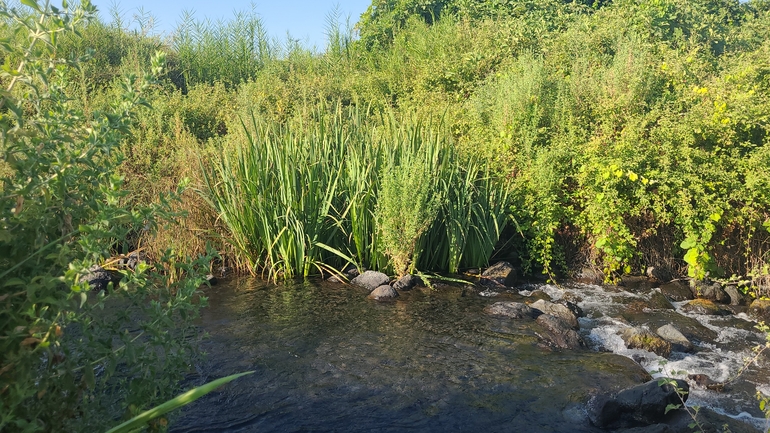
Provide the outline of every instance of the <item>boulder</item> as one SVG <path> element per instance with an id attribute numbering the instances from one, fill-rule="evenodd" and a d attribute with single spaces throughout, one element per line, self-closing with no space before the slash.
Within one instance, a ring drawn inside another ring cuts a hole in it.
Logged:
<path id="1" fill-rule="evenodd" d="M 541 289 L 537 289 L 532 291 L 528 297 L 528 298 L 538 300 L 552 301 L 552 300 L 551 296 Z"/>
<path id="2" fill-rule="evenodd" d="M 770 324 L 770 300 L 757 299 L 753 301 L 749 307 L 749 315 L 758 320 L 759 321 L 763 321 Z"/>
<path id="3" fill-rule="evenodd" d="M 721 308 L 714 303 L 710 300 L 704 299 L 695 299 L 682 306 L 682 311 L 693 314 L 710 315 L 729 315 L 730 312 Z"/>
<path id="4" fill-rule="evenodd" d="M 81 277 L 81 281 L 87 282 L 92 290 L 99 291 L 105 290 L 111 281 L 116 286 L 121 279 L 122 275 L 116 272 L 104 269 L 104 268 L 98 265 L 94 265 L 87 270 L 86 274 Z"/>
<path id="5" fill-rule="evenodd" d="M 370 292 L 381 286 L 389 284 L 390 278 L 383 273 L 375 271 L 366 271 L 358 276 L 354 278 L 351 282 L 353 284 L 364 288 L 370 291 Z"/>
<path id="6" fill-rule="evenodd" d="M 684 352 L 691 352 L 694 348 L 693 344 L 675 327 L 671 323 L 657 328 L 656 333 L 663 339 L 671 344 L 671 348 L 673 351 Z"/>
<path id="7" fill-rule="evenodd" d="M 398 296 L 398 292 L 389 285 L 385 284 L 378 287 L 373 290 L 368 296 L 369 299 L 373 299 L 378 301 L 382 300 L 386 300 L 394 298 Z"/>
<path id="8" fill-rule="evenodd" d="M 750 299 L 750 298 L 739 290 L 737 284 L 731 284 L 724 287 L 724 290 L 730 298 L 730 305 L 736 306 L 747 305 Z"/>
<path id="9" fill-rule="evenodd" d="M 705 280 L 694 280 L 690 280 L 690 287 L 693 294 L 696 298 L 701 298 L 720 303 L 730 303 L 730 298 L 724 290 L 721 284 L 707 279 Z"/>
<path id="10" fill-rule="evenodd" d="M 402 277 L 393 284 L 393 288 L 397 290 L 403 290 L 407 291 L 412 289 L 414 287 L 423 283 L 421 278 L 415 275 L 407 274 Z"/>
<path id="11" fill-rule="evenodd" d="M 574 350 L 585 346 L 584 342 L 577 332 L 567 323 L 558 317 L 553 316 L 549 314 L 542 314 L 535 321 L 540 324 L 545 332 L 541 336 L 551 344 L 556 347 L 564 349 L 570 349 Z"/>
<path id="12" fill-rule="evenodd" d="M 620 334 L 621 337 L 626 345 L 630 349 L 639 349 L 654 353 L 662 357 L 667 358 L 671 352 L 671 344 L 662 338 L 643 328 L 625 328 Z"/>
<path id="13" fill-rule="evenodd" d="M 646 273 L 647 277 L 652 280 L 659 283 L 665 283 L 672 280 L 672 276 L 670 272 L 666 269 L 661 267 L 653 266 L 647 267 Z"/>
<path id="14" fill-rule="evenodd" d="M 576 274 L 574 276 L 576 280 L 582 283 L 589 284 L 603 284 L 605 276 L 603 272 L 599 269 L 591 267 L 585 267 Z"/>
<path id="15" fill-rule="evenodd" d="M 655 285 L 652 281 L 645 276 L 636 276 L 626 275 L 621 278 L 619 285 L 623 287 L 627 290 L 634 293 L 646 292 L 652 289 Z"/>
<path id="16" fill-rule="evenodd" d="M 675 383 L 680 392 L 672 385 L 654 380 L 622 391 L 616 394 L 606 393 L 597 395 L 588 400 L 587 407 L 588 417 L 592 424 L 600 428 L 611 429 L 648 426 L 662 423 L 666 415 L 666 408 L 670 405 L 680 405 L 687 400 L 689 389 L 687 382 L 677 379 Z"/>
<path id="17" fill-rule="evenodd" d="M 487 314 L 507 317 L 513 319 L 520 319 L 533 318 L 533 310 L 526 304 L 515 302 L 497 302 L 488 306 L 484 310 Z"/>
<path id="18" fill-rule="evenodd" d="M 717 382 L 712 379 L 708 376 L 704 374 L 688 374 L 687 379 L 691 382 L 697 387 L 703 388 L 719 392 L 723 391 L 725 387 L 725 383 L 721 382 Z"/>
<path id="19" fill-rule="evenodd" d="M 547 301 L 541 299 L 535 302 L 530 305 L 533 309 L 537 310 L 545 314 L 557 317 L 561 319 L 573 329 L 579 329 L 579 324 L 576 313 L 571 310 L 568 306 Z"/>
<path id="20" fill-rule="evenodd" d="M 655 424 L 647 426 L 630 428 L 628 429 L 616 430 L 615 433 L 677 433 L 671 427 L 666 424 Z"/>
<path id="21" fill-rule="evenodd" d="M 516 279 L 516 270 L 510 263 L 503 261 L 495 264 L 488 268 L 482 273 L 482 277 L 488 279 L 505 286 L 514 286 Z"/>
<path id="22" fill-rule="evenodd" d="M 665 309 L 674 310 L 674 307 L 666 296 L 662 292 L 659 288 L 651 290 L 649 297 L 649 302 L 652 309 L 661 310 Z"/>
<path id="23" fill-rule="evenodd" d="M 680 302 L 695 299 L 688 285 L 679 280 L 675 280 L 667 283 L 660 286 L 660 290 L 662 294 L 666 296 L 670 300 L 676 302 Z"/>

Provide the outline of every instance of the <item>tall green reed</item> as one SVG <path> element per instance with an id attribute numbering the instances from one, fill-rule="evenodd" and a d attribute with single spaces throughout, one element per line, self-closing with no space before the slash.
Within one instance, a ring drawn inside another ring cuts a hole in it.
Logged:
<path id="1" fill-rule="evenodd" d="M 461 266 L 478 266 L 488 260 L 504 223 L 507 193 L 505 185 L 488 175 L 479 162 L 463 160 L 441 122 L 427 122 L 416 117 L 373 116 L 366 108 L 319 108 L 287 124 L 271 123 L 252 114 L 249 123 L 243 122 L 243 140 L 231 135 L 233 149 L 225 149 L 206 176 L 209 200 L 231 232 L 232 242 L 251 271 L 266 274 L 273 279 L 308 275 L 350 262 L 361 268 L 391 270 L 399 274 L 417 269 L 457 272 Z"/>

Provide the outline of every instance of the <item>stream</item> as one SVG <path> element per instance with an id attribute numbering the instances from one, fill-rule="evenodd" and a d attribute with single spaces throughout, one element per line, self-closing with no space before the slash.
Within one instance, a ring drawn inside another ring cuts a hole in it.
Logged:
<path id="1" fill-rule="evenodd" d="M 655 289 L 635 291 L 620 287 L 571 283 L 560 287 L 541 284 L 494 292 L 469 286 L 438 285 L 433 288 L 420 287 L 404 292 L 393 301 L 379 303 L 366 298 L 366 289 L 320 281 L 274 285 L 252 279 L 236 279 L 207 290 L 210 306 L 203 310 L 199 325 L 210 336 L 202 343 L 207 356 L 184 386 L 190 387 L 234 373 L 255 371 L 189 405 L 172 421 L 171 432 L 210 432 L 409 431 L 430 432 L 463 431 L 603 432 L 588 422 L 584 405 L 592 394 L 623 389 L 662 375 L 684 378 L 689 374 L 705 374 L 717 382 L 730 380 L 763 337 L 752 328 L 755 324 L 743 313 L 723 317 L 683 314 L 680 302 L 668 308 L 654 308 Z M 533 321 L 519 321 L 487 315 L 483 308 L 497 301 L 530 302 L 535 295 L 574 302 L 584 310 L 586 317 L 580 318 L 580 334 L 589 348 L 575 351 L 553 349 L 542 342 Z M 720 392 L 692 386 L 688 404 L 705 407 L 738 421 L 759 432 L 768 430 L 756 399 L 757 390 L 770 395 L 766 355 Z M 617 333 L 629 326 L 646 326 L 653 330 L 670 322 L 688 336 L 696 336 L 694 353 L 672 352 L 667 361 L 650 352 L 627 348 Z"/>

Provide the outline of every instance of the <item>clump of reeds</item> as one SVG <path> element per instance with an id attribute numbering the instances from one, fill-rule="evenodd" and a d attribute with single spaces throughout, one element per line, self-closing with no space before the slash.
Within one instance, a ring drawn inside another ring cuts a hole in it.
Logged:
<path id="1" fill-rule="evenodd" d="M 465 160 L 455 151 L 451 138 L 439 122 L 433 123 L 410 117 L 397 120 L 393 117 L 377 120 L 363 109 L 337 107 L 333 109 L 323 108 L 286 124 L 271 123 L 252 115 L 248 123 L 244 122 L 244 140 L 231 143 L 233 148 L 224 150 L 206 177 L 209 200 L 231 233 L 232 242 L 252 271 L 266 273 L 270 278 L 304 276 L 351 262 L 360 267 L 388 270 L 401 274 L 415 269 L 457 272 L 463 265 L 476 266 L 485 264 L 491 254 L 505 220 L 507 191 L 506 186 L 485 172 L 478 162 Z"/>

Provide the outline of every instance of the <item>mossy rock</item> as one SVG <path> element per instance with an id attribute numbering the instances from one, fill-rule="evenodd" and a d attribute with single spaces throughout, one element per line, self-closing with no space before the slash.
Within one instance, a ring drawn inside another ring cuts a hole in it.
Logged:
<path id="1" fill-rule="evenodd" d="M 757 299 L 752 302 L 748 310 L 750 315 L 754 318 L 760 321 L 763 321 L 770 324 L 770 300 L 766 299 Z"/>
<path id="2" fill-rule="evenodd" d="M 729 311 L 725 310 L 718 306 L 713 302 L 707 299 L 698 298 L 691 301 L 686 304 L 682 307 L 682 310 L 687 313 L 695 314 L 708 315 L 728 315 L 731 313 Z"/>
<path id="3" fill-rule="evenodd" d="M 654 353 L 662 357 L 666 358 L 670 355 L 672 347 L 670 343 L 660 337 L 645 329 L 637 328 L 627 328 L 621 333 L 621 337 L 629 349 L 639 349 Z"/>

